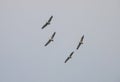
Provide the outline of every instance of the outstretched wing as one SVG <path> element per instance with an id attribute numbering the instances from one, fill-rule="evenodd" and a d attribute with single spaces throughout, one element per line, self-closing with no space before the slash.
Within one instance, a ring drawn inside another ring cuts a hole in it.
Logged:
<path id="1" fill-rule="evenodd" d="M 54 16 L 51 16 L 48 21 L 50 23 L 53 17 Z"/>
<path id="2" fill-rule="evenodd" d="M 68 56 L 64 63 L 66 63 L 70 58 Z"/>
<path id="3" fill-rule="evenodd" d="M 52 40 L 47 40 L 49 41 L 44 45 L 47 46 L 51 41 Z"/>
<path id="4" fill-rule="evenodd" d="M 81 44 L 81 43 L 80 41 L 76 49 L 78 50 Z"/>
<path id="5" fill-rule="evenodd" d="M 42 27 L 41 29 L 43 29 L 48 25 L 47 21 Z"/>
<path id="6" fill-rule="evenodd" d="M 72 56 L 74 52 L 75 51 L 71 52 L 70 57 L 72 57 Z"/>
<path id="7" fill-rule="evenodd" d="M 53 39 L 56 33 L 57 32 L 54 32 L 51 38 L 52 39 Z"/>

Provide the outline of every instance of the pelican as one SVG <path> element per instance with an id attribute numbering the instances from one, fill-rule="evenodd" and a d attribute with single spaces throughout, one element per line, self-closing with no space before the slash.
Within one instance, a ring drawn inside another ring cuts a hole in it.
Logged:
<path id="1" fill-rule="evenodd" d="M 64 63 L 65 63 L 70 59 L 71 59 L 74 52 L 74 51 L 70 53 L 69 57 L 67 57 L 67 58 Z"/>
<path id="2" fill-rule="evenodd" d="M 51 41 L 55 41 L 53 39 L 56 33 L 57 32 L 54 32 L 51 37 L 45 45 L 46 47 Z"/>
<path id="3" fill-rule="evenodd" d="M 76 49 L 78 50 L 81 45 L 82 43 L 83 45 L 84 34 L 81 38 L 81 39 Z"/>
<path id="4" fill-rule="evenodd" d="M 54 16 L 51 16 L 47 22 L 43 25 L 41 29 L 44 29 L 48 24 L 49 26 L 51 21 L 53 17 Z"/>

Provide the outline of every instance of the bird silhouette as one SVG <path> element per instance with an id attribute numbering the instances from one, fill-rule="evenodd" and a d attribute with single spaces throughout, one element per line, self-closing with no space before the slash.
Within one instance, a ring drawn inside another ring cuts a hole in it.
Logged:
<path id="1" fill-rule="evenodd" d="M 70 53 L 69 58 L 68 56 L 64 63 L 66 63 L 70 58 L 71 60 L 73 53 L 74 55 L 74 51 Z"/>
<path id="2" fill-rule="evenodd" d="M 46 47 L 51 41 L 55 41 L 53 39 L 56 33 L 57 32 L 54 32 L 51 37 L 45 45 Z"/>
<path id="3" fill-rule="evenodd" d="M 81 39 L 76 49 L 78 50 L 81 45 L 82 43 L 83 45 L 84 34 L 81 38 Z"/>
<path id="4" fill-rule="evenodd" d="M 51 21 L 53 17 L 54 16 L 51 16 L 47 22 L 43 25 L 41 29 L 44 29 L 48 24 L 49 26 Z"/>

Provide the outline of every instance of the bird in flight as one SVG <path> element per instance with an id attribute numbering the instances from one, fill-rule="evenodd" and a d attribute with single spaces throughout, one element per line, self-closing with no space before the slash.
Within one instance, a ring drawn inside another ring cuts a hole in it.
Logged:
<path id="1" fill-rule="evenodd" d="M 44 29 L 48 24 L 49 26 L 51 21 L 53 17 L 54 16 L 51 16 L 47 22 L 43 25 L 41 29 Z"/>
<path id="2" fill-rule="evenodd" d="M 81 45 L 82 43 L 83 45 L 84 34 L 81 38 L 81 39 L 76 49 L 78 50 Z"/>
<path id="3" fill-rule="evenodd" d="M 57 32 L 54 32 L 51 37 L 45 45 L 46 47 L 51 41 L 55 41 L 53 39 L 56 33 Z"/>
<path id="4" fill-rule="evenodd" d="M 71 59 L 74 52 L 74 51 L 70 53 L 69 57 L 67 57 L 67 58 L 64 63 L 65 63 L 70 59 Z"/>

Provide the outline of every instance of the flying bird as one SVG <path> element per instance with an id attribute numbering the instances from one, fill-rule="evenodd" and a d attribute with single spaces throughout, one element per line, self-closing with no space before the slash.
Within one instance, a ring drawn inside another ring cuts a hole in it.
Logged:
<path id="1" fill-rule="evenodd" d="M 43 25 L 41 29 L 44 29 L 48 24 L 49 26 L 51 21 L 53 17 L 54 16 L 51 16 L 47 22 Z"/>
<path id="2" fill-rule="evenodd" d="M 81 38 L 81 39 L 76 49 L 78 50 L 81 45 L 82 43 L 83 45 L 84 34 Z"/>
<path id="3" fill-rule="evenodd" d="M 69 57 L 67 57 L 67 58 L 64 63 L 65 63 L 70 59 L 71 59 L 74 52 L 74 51 L 70 53 Z"/>
<path id="4" fill-rule="evenodd" d="M 46 47 L 51 41 L 55 41 L 53 39 L 56 33 L 57 32 L 54 32 L 51 37 L 45 45 Z"/>

